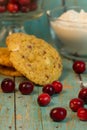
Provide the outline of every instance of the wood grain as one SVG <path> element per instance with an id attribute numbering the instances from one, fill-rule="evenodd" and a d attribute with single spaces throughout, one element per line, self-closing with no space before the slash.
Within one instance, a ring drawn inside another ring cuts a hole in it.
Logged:
<path id="1" fill-rule="evenodd" d="M 72 112 L 69 107 L 69 102 L 72 98 L 77 97 L 78 93 L 80 89 L 80 85 L 78 75 L 77 75 L 73 72 L 72 67 L 73 62 L 64 58 L 62 58 L 63 60 L 63 66 L 64 68 L 62 76 L 59 81 L 61 81 L 63 85 L 63 91 L 59 94 L 57 94 L 53 96 L 49 105 L 45 107 L 40 107 L 37 102 L 37 99 L 38 95 L 42 93 L 42 87 L 36 86 L 35 87 L 33 93 L 29 95 L 22 95 L 19 91 L 19 87 L 18 89 L 20 82 L 22 82 L 26 80 L 26 79 L 22 77 L 15 78 L 16 87 L 15 96 L 14 93 L 10 94 L 7 94 L 3 93 L 0 89 L 0 129 L 3 130 L 28 130 L 54 130 L 58 129 L 63 130 L 75 130 L 80 129 L 78 130 L 86 129 L 86 122 L 81 121 L 77 118 L 76 113 Z M 61 122 L 53 122 L 49 115 L 50 112 L 53 107 L 62 107 L 66 108 L 67 112 L 67 116 L 65 120 Z M 82 75 L 83 80 L 86 80 L 87 74 L 85 73 L 86 74 Z M 0 80 L 1 82 L 3 78 L 6 78 L 3 76 L 1 76 Z M 14 106 L 16 107 L 14 110 Z M 15 101 L 14 99 L 15 97 Z"/>
<path id="2" fill-rule="evenodd" d="M 60 80 L 62 82 L 63 86 L 63 90 L 61 94 L 53 96 L 50 104 L 46 107 L 45 108 L 41 107 L 42 116 L 43 130 L 51 130 L 55 129 L 54 130 L 58 129 L 63 130 L 77 130 L 78 128 L 78 126 L 80 130 L 82 130 L 82 124 L 84 125 L 85 123 L 84 122 L 80 122 L 77 117 L 76 114 L 77 113 L 72 112 L 69 107 L 69 102 L 72 98 L 77 97 L 78 92 L 80 88 L 78 81 L 78 79 L 76 75 L 74 73 L 72 69 L 72 63 L 74 62 L 64 59 L 63 60 L 64 71 L 62 76 Z M 55 107 L 62 107 L 66 108 L 67 112 L 67 117 L 64 121 L 60 122 L 56 123 L 58 122 L 53 122 L 50 118 L 49 114 L 51 109 Z M 39 93 L 41 93 L 41 88 L 39 88 Z M 68 64 L 69 66 L 66 65 Z M 79 126 L 78 125 L 79 122 Z"/>
<path id="3" fill-rule="evenodd" d="M 15 125 L 14 110 L 14 93 L 3 93 L 1 89 L 1 85 L 0 88 L 0 130 L 15 130 Z M 13 78 L 11 77 L 6 77 L 2 75 L 0 75 L 0 84 L 4 78 Z"/>
<path id="4" fill-rule="evenodd" d="M 38 91 L 38 87 L 35 87 L 33 93 L 29 95 L 22 95 L 18 90 L 16 93 L 16 123 L 17 127 L 16 125 L 17 130 L 20 130 L 18 129 L 23 130 L 42 130 L 42 124 L 41 115 L 41 111 L 37 103 Z M 16 78 L 16 80 L 15 80 L 17 84 L 18 87 L 19 85 L 19 83 L 24 81 L 26 79 L 22 78 Z"/>
<path id="5" fill-rule="evenodd" d="M 68 6 L 77 5 L 79 3 L 78 0 L 65 0 L 65 4 Z"/>
<path id="6" fill-rule="evenodd" d="M 50 0 L 50 3 L 49 0 L 44 0 L 44 8 L 45 10 L 52 9 L 60 5 L 62 5 L 62 0 Z"/>

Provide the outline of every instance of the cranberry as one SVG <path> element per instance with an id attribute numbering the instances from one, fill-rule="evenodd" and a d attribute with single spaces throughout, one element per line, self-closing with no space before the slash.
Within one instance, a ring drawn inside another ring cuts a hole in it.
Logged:
<path id="1" fill-rule="evenodd" d="M 22 5 L 29 5 L 31 2 L 31 0 L 19 0 L 19 4 Z"/>
<path id="2" fill-rule="evenodd" d="M 82 99 L 78 98 L 74 98 L 70 101 L 69 105 L 72 110 L 72 111 L 77 112 L 77 111 L 79 108 L 84 106 L 84 101 Z"/>
<path id="3" fill-rule="evenodd" d="M 1 83 L 1 87 L 3 92 L 6 93 L 10 93 L 14 91 L 15 89 L 15 84 L 13 80 L 8 78 L 4 79 Z"/>
<path id="4" fill-rule="evenodd" d="M 73 65 L 73 69 L 77 74 L 81 74 L 82 73 L 86 70 L 86 66 L 84 62 L 82 61 L 75 61 Z"/>
<path id="5" fill-rule="evenodd" d="M 25 6 L 21 6 L 20 8 L 21 12 L 24 12 L 25 13 L 29 11 L 29 7 L 24 5 Z"/>
<path id="6" fill-rule="evenodd" d="M 45 93 L 48 93 L 51 97 L 55 92 L 55 91 L 52 85 L 51 84 L 47 84 L 43 87 L 42 91 Z"/>
<path id="7" fill-rule="evenodd" d="M 17 0 L 9 0 L 9 3 L 17 3 L 19 1 Z"/>
<path id="8" fill-rule="evenodd" d="M 57 108 L 53 108 L 50 112 L 50 116 L 53 120 L 54 121 L 58 122 L 64 120 L 66 118 L 67 112 L 65 108 L 59 107 L 55 107 Z"/>
<path id="9" fill-rule="evenodd" d="M 37 9 L 37 3 L 35 2 L 33 2 L 29 4 L 29 10 L 32 11 Z"/>
<path id="10" fill-rule="evenodd" d="M 38 104 L 41 106 L 45 106 L 49 104 L 51 100 L 51 99 L 50 95 L 46 93 L 43 93 L 39 95 L 37 99 Z"/>
<path id="11" fill-rule="evenodd" d="M 0 5 L 0 13 L 2 13 L 6 11 L 6 6 L 2 5 Z"/>
<path id="12" fill-rule="evenodd" d="M 0 0 L 0 5 L 6 5 L 8 1 L 9 0 Z"/>
<path id="13" fill-rule="evenodd" d="M 31 93 L 32 93 L 33 89 L 34 89 L 34 87 L 33 83 L 29 82 L 30 81 L 26 81 L 19 84 L 19 89 L 22 94 L 27 95 Z"/>
<path id="14" fill-rule="evenodd" d="M 7 11 L 9 11 L 11 13 L 16 13 L 20 11 L 26 13 L 30 11 L 36 10 L 37 8 L 37 0 L 0 0 L 0 13 Z"/>
<path id="15" fill-rule="evenodd" d="M 79 108 L 77 112 L 77 115 L 79 119 L 83 121 L 87 121 L 87 108 Z"/>
<path id="16" fill-rule="evenodd" d="M 87 88 L 82 88 L 79 93 L 78 96 L 81 100 L 82 99 L 87 105 Z"/>
<path id="17" fill-rule="evenodd" d="M 18 4 L 14 3 L 16 4 L 12 3 L 8 3 L 7 8 L 8 11 L 12 13 L 15 13 L 19 11 L 19 7 Z"/>
<path id="18" fill-rule="evenodd" d="M 57 81 L 53 81 L 52 84 L 55 90 L 55 93 L 60 93 L 62 90 L 63 86 L 61 82 Z"/>

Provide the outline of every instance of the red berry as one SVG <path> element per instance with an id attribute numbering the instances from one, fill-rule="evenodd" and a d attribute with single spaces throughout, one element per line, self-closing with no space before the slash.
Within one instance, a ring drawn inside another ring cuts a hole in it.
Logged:
<path id="1" fill-rule="evenodd" d="M 45 106 L 49 104 L 51 100 L 51 96 L 50 98 L 49 94 L 45 93 L 43 93 L 39 95 L 37 99 L 38 104 L 41 106 Z"/>
<path id="2" fill-rule="evenodd" d="M 45 93 L 48 93 L 51 97 L 55 92 L 55 91 L 52 85 L 51 84 L 47 84 L 43 87 L 42 91 Z"/>
<path id="3" fill-rule="evenodd" d="M 77 112 L 77 111 L 79 108 L 84 106 L 84 101 L 82 99 L 78 98 L 74 98 L 70 101 L 69 106 L 70 107 L 72 111 Z"/>
<path id="4" fill-rule="evenodd" d="M 81 89 L 78 95 L 78 97 L 84 101 L 84 103 L 86 103 L 87 105 L 87 88 L 82 88 L 84 89 Z"/>
<path id="5" fill-rule="evenodd" d="M 8 11 L 12 13 L 15 13 L 19 11 L 19 7 L 18 4 L 10 3 L 8 3 L 7 8 Z"/>
<path id="6" fill-rule="evenodd" d="M 0 0 L 0 5 L 6 5 L 8 1 L 9 0 Z"/>
<path id="7" fill-rule="evenodd" d="M 73 65 L 73 69 L 77 74 L 81 74 L 82 73 L 86 70 L 86 66 L 84 62 L 82 61 L 75 61 Z"/>
<path id="8" fill-rule="evenodd" d="M 2 5 L 0 5 L 0 13 L 2 13 L 6 11 L 6 6 Z"/>
<path id="9" fill-rule="evenodd" d="M 35 2 L 33 2 L 29 4 L 29 10 L 32 11 L 37 9 L 37 3 Z"/>
<path id="10" fill-rule="evenodd" d="M 55 107 L 57 108 L 53 108 L 50 113 L 50 116 L 53 120 L 54 121 L 58 122 L 64 120 L 66 118 L 67 112 L 65 108 L 59 107 Z"/>
<path id="11" fill-rule="evenodd" d="M 29 7 L 24 5 L 25 6 L 21 6 L 20 8 L 21 12 L 24 12 L 25 13 L 29 11 Z"/>
<path id="12" fill-rule="evenodd" d="M 31 2 L 31 0 L 20 0 L 18 1 L 20 5 L 29 5 Z"/>
<path id="13" fill-rule="evenodd" d="M 10 93 L 14 91 L 15 89 L 15 84 L 13 80 L 8 78 L 4 79 L 1 83 L 1 87 L 3 92 L 6 93 Z"/>
<path id="14" fill-rule="evenodd" d="M 62 83 L 58 81 L 53 81 L 52 84 L 55 90 L 55 93 L 60 93 L 62 91 L 63 87 Z"/>
<path id="15" fill-rule="evenodd" d="M 87 121 L 87 108 L 79 108 L 77 112 L 77 115 L 79 119 L 83 121 Z"/>
<path id="16" fill-rule="evenodd" d="M 17 0 L 9 0 L 9 3 L 17 3 L 19 1 Z"/>
<path id="17" fill-rule="evenodd" d="M 19 89 L 22 94 L 26 95 L 31 94 L 34 88 L 34 87 L 33 83 L 29 82 L 30 81 L 26 81 L 19 84 Z"/>

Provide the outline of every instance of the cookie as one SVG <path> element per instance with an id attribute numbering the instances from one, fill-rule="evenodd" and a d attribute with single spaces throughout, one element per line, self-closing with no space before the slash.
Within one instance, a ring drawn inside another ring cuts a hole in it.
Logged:
<path id="1" fill-rule="evenodd" d="M 13 66 L 9 59 L 10 59 L 10 51 L 8 51 L 8 48 L 0 47 L 0 65 L 9 66 L 7 67 L 12 67 Z"/>
<path id="2" fill-rule="evenodd" d="M 35 37 L 34 38 L 26 42 L 22 42 L 20 45 L 19 49 L 16 51 L 12 51 L 10 55 L 10 59 L 13 64 L 14 67 L 26 77 L 30 80 L 36 84 L 40 85 L 44 85 L 50 83 L 51 83 L 55 80 L 58 80 L 62 73 L 62 65 L 61 58 L 58 52 L 49 44 L 43 40 Z M 19 42 L 21 42 L 20 39 Z"/>
<path id="3" fill-rule="evenodd" d="M 25 43 L 28 41 L 32 40 L 35 36 L 26 34 L 19 32 L 21 33 L 14 33 L 10 35 L 6 38 L 6 45 L 7 45 L 9 50 L 12 51 L 17 51 L 19 48 L 20 44 Z"/>
<path id="4" fill-rule="evenodd" d="M 22 74 L 13 68 L 12 67 L 8 67 L 0 65 L 0 74 L 8 76 L 24 76 Z"/>

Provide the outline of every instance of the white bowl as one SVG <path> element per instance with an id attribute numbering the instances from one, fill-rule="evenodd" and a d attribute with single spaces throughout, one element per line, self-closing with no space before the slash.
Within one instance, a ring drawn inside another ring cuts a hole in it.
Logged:
<path id="1" fill-rule="evenodd" d="M 87 12 L 84 12 L 83 8 L 78 6 L 67 7 L 63 6 L 61 7 L 59 7 L 55 9 L 47 11 L 47 16 L 48 16 L 51 28 L 53 29 L 55 34 L 57 37 L 59 42 L 55 43 L 57 44 L 60 44 L 60 50 L 61 54 L 70 58 L 76 59 L 80 59 L 87 60 Z M 86 9 L 85 11 L 87 11 Z"/>

